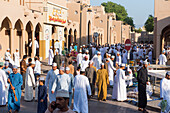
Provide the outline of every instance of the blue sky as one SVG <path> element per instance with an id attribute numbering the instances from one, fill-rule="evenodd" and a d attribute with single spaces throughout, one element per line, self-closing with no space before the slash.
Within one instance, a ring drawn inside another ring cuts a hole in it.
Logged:
<path id="1" fill-rule="evenodd" d="M 154 15 L 154 0 L 91 0 L 91 5 L 99 5 L 103 2 L 112 1 L 112 2 L 120 4 L 125 7 L 127 11 L 129 16 L 132 17 L 133 17 L 134 21 L 135 24 L 137 28 L 142 27 L 150 14 L 153 15 Z"/>

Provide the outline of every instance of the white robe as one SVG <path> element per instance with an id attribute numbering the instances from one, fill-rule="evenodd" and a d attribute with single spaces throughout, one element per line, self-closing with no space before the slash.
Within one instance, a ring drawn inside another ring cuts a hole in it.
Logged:
<path id="1" fill-rule="evenodd" d="M 9 60 L 9 61 L 13 66 L 14 64 L 14 62 L 11 58 L 11 54 L 8 52 L 6 52 L 5 55 L 5 60 Z"/>
<path id="2" fill-rule="evenodd" d="M 117 79 L 116 81 L 117 76 L 115 76 L 114 79 L 114 84 L 112 94 L 112 99 L 117 99 Z"/>
<path id="3" fill-rule="evenodd" d="M 108 64 L 108 68 L 109 78 L 110 85 L 113 86 L 113 82 L 114 82 L 113 78 L 114 76 L 114 70 L 116 70 L 113 65 L 113 61 L 111 59 Z"/>
<path id="4" fill-rule="evenodd" d="M 121 56 L 117 56 L 116 59 L 116 63 L 117 61 L 119 66 L 120 66 L 122 62 L 121 60 Z"/>
<path id="5" fill-rule="evenodd" d="M 123 56 L 122 63 L 127 64 L 127 53 L 126 52 L 122 54 Z"/>
<path id="6" fill-rule="evenodd" d="M 81 65 L 81 62 L 83 59 L 82 53 L 79 53 L 77 56 L 77 60 L 76 58 L 77 62 L 77 66 L 79 66 L 80 63 Z"/>
<path id="7" fill-rule="evenodd" d="M 11 58 L 11 54 L 9 52 L 5 52 L 5 60 L 10 60 Z"/>
<path id="8" fill-rule="evenodd" d="M 73 111 L 77 111 L 79 113 L 88 113 L 88 106 L 87 91 L 89 96 L 91 95 L 91 90 L 88 78 L 86 76 L 82 75 L 76 75 L 74 81 L 74 89 L 75 87 L 74 96 L 74 104 L 73 104 L 74 106 Z"/>
<path id="9" fill-rule="evenodd" d="M 85 56 L 87 56 L 89 61 L 90 58 L 90 55 L 88 54 L 83 54 L 82 56 L 84 60 Z"/>
<path id="10" fill-rule="evenodd" d="M 34 56 L 36 56 L 36 49 L 40 48 L 39 47 L 39 45 L 37 41 L 38 40 L 34 40 L 34 49 L 33 47 L 34 51 Z M 32 41 L 29 46 L 30 47 L 32 47 Z"/>
<path id="11" fill-rule="evenodd" d="M 7 100 L 6 95 L 6 90 L 8 90 L 4 87 L 7 86 L 7 79 L 6 74 L 4 70 L 0 69 L 0 105 L 5 105 L 6 103 L 6 98 Z"/>
<path id="12" fill-rule="evenodd" d="M 152 61 L 152 52 L 151 50 L 148 54 L 150 62 Z"/>
<path id="13" fill-rule="evenodd" d="M 33 87 L 35 87 L 35 79 L 32 67 L 28 67 L 26 71 L 25 85 L 25 91 L 24 100 L 29 101 L 33 100 Z"/>
<path id="14" fill-rule="evenodd" d="M 14 60 L 15 66 L 20 67 L 20 59 L 19 52 L 15 52 L 14 55 Z"/>
<path id="15" fill-rule="evenodd" d="M 40 61 L 36 60 L 35 62 L 34 73 L 42 74 L 41 73 L 41 65 Z"/>
<path id="16" fill-rule="evenodd" d="M 52 65 L 54 56 L 52 48 L 51 50 L 50 48 L 49 52 L 48 65 Z"/>
<path id="17" fill-rule="evenodd" d="M 89 60 L 85 61 L 84 59 L 81 63 L 81 69 L 84 70 L 88 67 L 89 63 Z"/>
<path id="18" fill-rule="evenodd" d="M 166 65 L 167 59 L 165 55 L 163 54 L 162 53 L 159 57 L 159 65 Z"/>
<path id="19" fill-rule="evenodd" d="M 102 62 L 101 57 L 96 56 L 98 55 L 93 55 L 95 56 L 92 58 L 93 64 L 94 62 L 93 66 L 96 67 L 97 70 L 100 69 L 100 66 Z"/>
<path id="20" fill-rule="evenodd" d="M 160 97 L 164 99 L 162 100 L 167 100 L 167 106 L 164 113 L 169 113 L 170 111 L 170 95 L 169 97 L 170 93 L 170 87 L 169 83 L 170 85 L 170 80 L 169 80 L 165 78 L 164 77 L 161 81 L 160 86 Z M 161 113 L 163 113 L 162 111 Z"/>
<path id="21" fill-rule="evenodd" d="M 58 74 L 55 78 L 55 80 L 52 87 L 51 91 L 56 91 L 60 89 L 62 89 L 68 91 L 69 91 L 70 80 L 70 76 L 69 75 L 64 73 L 63 75 Z"/>
<path id="22" fill-rule="evenodd" d="M 123 101 L 127 99 L 126 85 L 125 81 L 126 79 L 125 73 L 122 69 L 118 69 L 116 73 L 117 77 L 116 80 L 117 78 L 117 100 L 119 101 Z"/>
<path id="23" fill-rule="evenodd" d="M 129 80 L 126 80 L 126 86 L 132 86 L 133 84 L 133 82 L 132 77 L 133 79 L 133 74 L 131 69 L 128 69 L 129 73 Z"/>
<path id="24" fill-rule="evenodd" d="M 52 87 L 55 80 L 55 77 L 59 74 L 59 70 L 57 68 L 55 71 L 51 70 L 47 73 L 45 84 L 45 85 L 48 89 L 49 93 L 49 98 L 50 104 L 51 102 L 56 100 L 56 95 L 55 97 L 56 93 L 55 91 L 54 94 L 51 93 Z"/>

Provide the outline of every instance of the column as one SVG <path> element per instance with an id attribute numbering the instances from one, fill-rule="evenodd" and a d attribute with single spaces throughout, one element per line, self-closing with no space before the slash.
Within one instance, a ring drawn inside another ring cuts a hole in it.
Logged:
<path id="1" fill-rule="evenodd" d="M 21 45 L 22 43 L 21 48 L 21 59 L 23 55 L 26 55 L 25 50 L 25 31 L 26 30 L 22 29 L 22 33 L 21 40 L 22 41 Z"/>
<path id="2" fill-rule="evenodd" d="M 35 52 L 34 47 L 35 49 L 34 45 L 35 47 L 34 43 L 35 39 L 35 34 L 34 36 L 35 33 L 33 29 L 32 31 L 32 49 L 31 58 L 34 58 L 36 53 Z"/>
<path id="3" fill-rule="evenodd" d="M 45 54 L 43 53 L 46 53 L 42 50 L 44 50 L 42 46 L 45 41 L 43 39 L 43 32 L 40 31 L 39 34 L 39 54 L 40 60 L 45 59 Z M 45 45 L 44 44 L 44 46 L 45 46 Z"/>
<path id="4" fill-rule="evenodd" d="M 16 31 L 12 28 L 10 28 L 10 37 L 9 42 L 10 40 L 10 45 L 11 57 L 13 60 L 13 53 L 15 52 L 14 47 L 14 31 Z"/>

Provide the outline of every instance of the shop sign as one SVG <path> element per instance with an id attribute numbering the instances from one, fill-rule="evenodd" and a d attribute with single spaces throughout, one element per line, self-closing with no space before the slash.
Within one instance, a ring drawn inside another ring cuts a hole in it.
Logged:
<path id="1" fill-rule="evenodd" d="M 63 25 L 64 26 L 66 24 L 67 20 L 67 10 L 66 9 L 61 7 L 57 7 L 57 5 L 47 4 L 48 8 L 47 18 L 47 22 L 52 24 Z"/>

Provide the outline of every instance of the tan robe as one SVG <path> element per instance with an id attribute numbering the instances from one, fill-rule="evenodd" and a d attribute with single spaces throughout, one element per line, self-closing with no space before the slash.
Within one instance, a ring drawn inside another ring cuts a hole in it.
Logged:
<path id="1" fill-rule="evenodd" d="M 99 69 L 97 72 L 96 84 L 98 85 L 98 100 L 102 100 L 106 99 L 107 95 L 107 86 L 109 83 L 108 77 L 108 73 L 106 69 Z"/>

